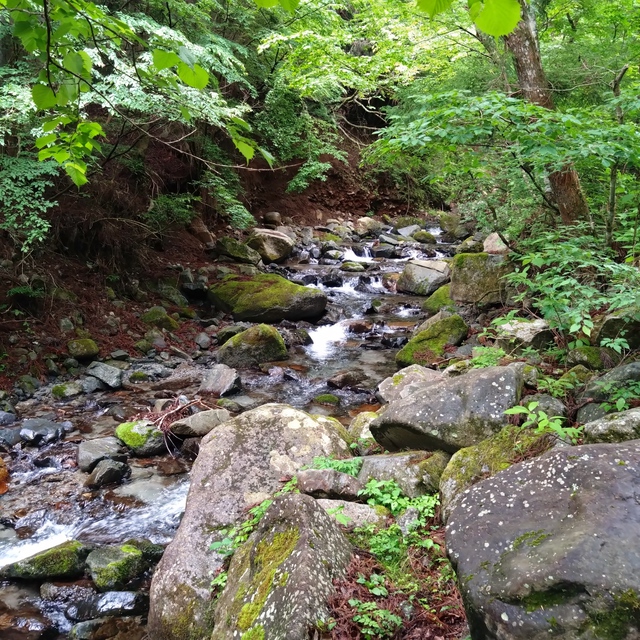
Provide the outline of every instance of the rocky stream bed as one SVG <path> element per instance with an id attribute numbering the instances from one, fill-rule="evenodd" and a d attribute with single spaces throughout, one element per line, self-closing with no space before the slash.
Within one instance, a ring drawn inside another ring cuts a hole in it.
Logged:
<path id="1" fill-rule="evenodd" d="M 606 418 L 593 388 L 585 394 L 585 444 L 577 446 L 513 426 L 503 412 L 537 391 L 537 369 L 520 356 L 481 369 L 469 366 L 486 313 L 509 297 L 499 278 L 507 267 L 499 239 L 474 236 L 447 220 L 439 227 L 420 219 L 392 227 L 364 218 L 354 227 L 337 222 L 319 229 L 272 226 L 254 233 L 246 244 L 228 237 L 217 242 L 215 260 L 198 274 L 183 270 L 173 297 L 182 296 L 200 329 L 193 342 L 170 350 L 163 339 L 185 321 L 156 306 L 146 313 L 149 331 L 136 354 L 118 351 L 100 359 L 92 338 L 70 340 L 66 373 L 4 398 L 0 417 L 0 639 L 75 638 L 79 640 L 306 639 L 308 630 L 329 614 L 325 604 L 336 580 L 344 576 L 353 549 L 332 514 L 339 508 L 355 524 L 388 524 L 392 516 L 362 503 L 357 493 L 369 479 L 395 480 L 409 497 L 439 492 L 451 561 L 457 572 L 473 638 L 638 638 L 640 555 L 627 547 L 640 525 L 638 416 L 632 411 Z M 210 583 L 228 560 L 215 546 L 247 515 L 247 509 L 274 495 L 294 475 L 301 493 L 277 497 L 247 543 L 237 549 L 229 568 L 227 587 L 215 602 Z M 503 342 L 511 352 L 552 339 L 546 326 L 525 323 L 503 329 Z M 305 470 L 316 457 L 347 458 L 355 453 L 364 459 L 356 478 L 331 470 Z M 538 393 L 536 399 L 554 415 L 567 411 L 557 399 Z M 619 376 L 640 379 L 640 366 L 631 362 Z M 411 610 L 402 623 L 411 626 Z"/>

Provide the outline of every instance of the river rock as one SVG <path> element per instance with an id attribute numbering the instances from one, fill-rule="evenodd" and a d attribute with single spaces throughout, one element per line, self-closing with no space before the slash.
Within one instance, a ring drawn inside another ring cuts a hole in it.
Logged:
<path id="1" fill-rule="evenodd" d="M 336 374 L 327 380 L 327 385 L 332 388 L 342 389 L 345 388 L 355 388 L 361 386 L 367 379 L 366 373 L 360 370 L 353 370 L 351 371 L 343 371 Z"/>
<path id="2" fill-rule="evenodd" d="M 94 550 L 88 556 L 86 560 L 92 580 L 97 588 L 101 591 L 113 591 L 122 589 L 133 580 L 140 577 L 148 567 L 148 563 L 139 549 L 131 544 L 126 544 L 115 546 L 109 546 Z"/>
<path id="3" fill-rule="evenodd" d="M 0 427 L 5 427 L 14 424 L 17 419 L 15 413 L 0 410 Z"/>
<path id="4" fill-rule="evenodd" d="M 229 258 L 236 262 L 254 265 L 260 264 L 261 256 L 257 251 L 233 238 L 229 237 L 224 237 L 217 240 L 215 245 L 214 250 L 218 255 Z"/>
<path id="5" fill-rule="evenodd" d="M 87 374 L 100 380 L 113 389 L 119 389 L 122 385 L 122 381 L 123 373 L 121 369 L 101 362 L 92 362 L 86 369 Z"/>
<path id="6" fill-rule="evenodd" d="M 545 449 L 544 443 L 548 442 L 547 450 L 551 445 L 548 434 L 536 434 L 534 430 L 521 428 L 511 425 L 506 427 L 499 432 L 476 445 L 461 449 L 454 454 L 440 477 L 441 512 L 443 521 L 446 522 L 457 498 L 467 489 L 475 484 L 504 470 L 511 466 L 516 458 L 534 447 L 539 447 L 542 453 Z"/>
<path id="7" fill-rule="evenodd" d="M 238 372 L 225 364 L 215 364 L 207 370 L 198 390 L 198 393 L 206 395 L 210 394 L 218 398 L 230 395 L 240 390 L 241 386 L 240 378 Z"/>
<path id="8" fill-rule="evenodd" d="M 442 381 L 442 373 L 437 371 L 415 364 L 406 367 L 384 380 L 378 385 L 376 394 L 378 398 L 384 402 L 390 402 L 407 396 L 414 392 L 419 388 L 426 387 L 434 383 Z"/>
<path id="9" fill-rule="evenodd" d="M 391 454 L 384 454 L 373 456 L 364 456 L 363 463 L 357 479 L 365 485 L 371 479 L 382 481 L 393 480 L 399 485 L 405 495 L 412 498 L 427 493 L 422 481 L 423 473 L 421 469 L 421 463 L 428 459 L 431 454 L 424 451 L 416 451 Z"/>
<path id="10" fill-rule="evenodd" d="M 497 232 L 491 232 L 484 241 L 482 251 L 489 254 L 506 254 L 510 252 L 510 249 L 505 243 Z"/>
<path id="11" fill-rule="evenodd" d="M 16 445 L 22 440 L 21 435 L 21 427 L 17 426 L 19 427 L 5 428 L 0 429 L 0 447 L 6 449 L 10 449 Z"/>
<path id="12" fill-rule="evenodd" d="M 12 586 L 4 585 L 0 594 L 0 637 L 4 640 L 42 640 L 59 637 L 54 624 L 33 602 L 34 598 L 29 592 L 25 593 Z"/>
<path id="13" fill-rule="evenodd" d="M 411 225 L 400 228 L 397 229 L 397 233 L 401 236 L 408 238 L 421 231 L 422 227 L 423 226 L 415 224 L 416 225 Z"/>
<path id="14" fill-rule="evenodd" d="M 72 621 L 85 621 L 107 616 L 130 616 L 144 613 L 148 606 L 148 597 L 142 593 L 126 591 L 114 591 L 91 597 L 79 603 L 75 603 L 68 607 L 65 614 Z"/>
<path id="15" fill-rule="evenodd" d="M 78 445 L 77 458 L 77 464 L 80 471 L 89 472 L 103 459 L 110 459 L 122 462 L 126 462 L 126 455 L 119 440 L 114 437 L 104 437 L 90 440 L 84 440 Z"/>
<path id="16" fill-rule="evenodd" d="M 274 327 L 264 324 L 259 324 L 236 335 L 226 342 L 217 352 L 217 359 L 219 363 L 225 364 L 230 367 L 249 368 L 267 362 L 278 361 L 287 359 L 288 353 L 286 346 L 282 337 Z"/>
<path id="17" fill-rule="evenodd" d="M 451 262 L 451 279 L 450 292 L 451 298 L 455 303 L 466 304 L 474 304 L 480 307 L 486 307 L 505 302 L 507 298 L 507 290 L 506 285 L 502 278 L 513 269 L 505 256 L 482 253 L 473 254 L 463 253 L 455 256 Z"/>
<path id="18" fill-rule="evenodd" d="M 242 322 L 229 325 L 219 330 L 216 334 L 216 339 L 219 346 L 221 346 L 231 338 L 241 332 L 251 327 L 251 323 L 246 322 Z"/>
<path id="19" fill-rule="evenodd" d="M 45 580 L 55 578 L 73 578 L 83 575 L 86 558 L 91 551 L 91 547 L 81 542 L 73 540 L 61 544 L 27 558 L 8 565 L 0 569 L 0 577 L 7 578 L 14 578 L 28 580 Z"/>
<path id="20" fill-rule="evenodd" d="M 540 350 L 554 343 L 554 335 L 547 322 L 543 319 L 528 320 L 524 319 L 515 319 L 497 327 L 497 338 L 496 342 L 497 346 L 509 353 L 529 347 Z"/>
<path id="21" fill-rule="evenodd" d="M 397 290 L 418 295 L 428 296 L 449 280 L 450 271 L 449 264 L 443 261 L 412 260 L 406 264 L 397 283 Z"/>
<path id="22" fill-rule="evenodd" d="M 374 437 L 382 446 L 391 451 L 405 448 L 424 449 L 430 451 L 441 449 L 452 453 L 461 448 L 477 444 L 502 429 L 508 423 L 504 411 L 519 403 L 523 385 L 521 367 L 491 367 L 470 371 L 462 376 L 446 379 L 389 404 L 386 410 L 369 427 Z"/>
<path id="23" fill-rule="evenodd" d="M 310 469 L 301 471 L 297 475 L 297 486 L 301 493 L 307 494 L 317 498 L 343 498 L 349 500 L 355 500 L 358 496 L 358 492 L 364 488 L 364 483 L 349 474 L 339 472 L 333 469 Z"/>
<path id="24" fill-rule="evenodd" d="M 116 429 L 115 433 L 116 437 L 128 447 L 136 457 L 147 457 L 161 454 L 167 450 L 164 434 L 151 422 L 147 420 L 137 420 L 139 421 L 121 423 Z"/>
<path id="25" fill-rule="evenodd" d="M 34 446 L 42 446 L 60 439 L 65 436 L 65 426 L 43 418 L 31 418 L 23 421 L 20 431 L 20 438 L 27 444 Z"/>
<path id="26" fill-rule="evenodd" d="M 431 315 L 435 315 L 442 310 L 453 311 L 455 308 L 455 304 L 450 296 L 450 284 L 447 284 L 440 287 L 429 296 L 424 302 L 422 306 L 423 311 L 424 311 Z"/>
<path id="27" fill-rule="evenodd" d="M 360 413 L 352 419 L 348 428 L 348 432 L 353 439 L 357 440 L 363 440 L 372 439 L 373 437 L 369 429 L 369 425 L 374 419 L 378 417 L 378 413 L 370 411 L 366 411 Z"/>
<path id="28" fill-rule="evenodd" d="M 229 640 L 243 636 L 247 638 L 307 638 L 309 628 L 330 617 L 326 601 L 334 591 L 333 581 L 344 576 L 352 551 L 350 543 L 336 524 L 311 497 L 300 494 L 289 494 L 276 499 L 266 513 L 254 534 L 236 551 L 229 569 L 227 586 L 221 595 L 215 610 L 215 624 L 211 640 Z"/>
<path id="29" fill-rule="evenodd" d="M 640 505 L 634 497 L 640 494 L 640 440 L 625 443 L 588 445 L 553 450 L 540 457 L 513 466 L 469 489 L 453 508 L 446 531 L 448 553 L 456 571 L 467 614 L 471 637 L 480 639 L 539 640 L 552 637 L 568 640 L 605 640 L 638 638 L 638 594 L 640 590 L 640 556 L 631 544 L 640 534 Z"/>
<path id="30" fill-rule="evenodd" d="M 372 217 L 362 217 L 357 219 L 355 228 L 357 235 L 362 236 L 375 235 L 383 229 L 384 227 L 383 223 L 377 220 Z"/>
<path id="31" fill-rule="evenodd" d="M 93 358 L 99 354 L 99 348 L 97 344 L 93 339 L 86 338 L 70 340 L 67 344 L 67 349 L 71 357 L 80 360 L 85 360 Z"/>
<path id="32" fill-rule="evenodd" d="M 264 229 L 255 229 L 247 242 L 248 246 L 257 251 L 260 256 L 265 263 L 281 262 L 290 256 L 295 245 L 295 241 L 286 234 L 276 230 Z"/>
<path id="33" fill-rule="evenodd" d="M 284 319 L 295 320 L 319 317 L 326 308 L 327 298 L 323 291 L 297 285 L 276 274 L 261 274 L 253 277 L 237 276 L 227 276 L 218 284 L 211 286 L 210 291 L 212 300 L 217 307 L 233 314 L 235 320 L 250 320 L 254 322 L 278 322 Z"/>
<path id="34" fill-rule="evenodd" d="M 173 434 L 185 437 L 202 437 L 219 425 L 225 422 L 231 418 L 231 414 L 226 410 L 222 409 L 213 409 L 199 412 L 171 423 L 170 430 Z"/>
<path id="35" fill-rule="evenodd" d="M 390 514 L 386 509 L 369 505 L 343 500 L 317 498 L 318 505 L 323 508 L 326 512 L 338 522 L 350 528 L 362 527 L 368 525 L 373 525 L 376 527 L 388 527 Z"/>
<path id="36" fill-rule="evenodd" d="M 430 323 L 428 327 L 417 334 L 396 354 L 395 361 L 401 368 L 414 364 L 430 364 L 445 354 L 445 347 L 452 345 L 459 345 L 466 336 L 468 331 L 468 327 L 460 315 L 455 314 L 444 316 Z"/>
<path id="37" fill-rule="evenodd" d="M 155 572 L 151 588 L 151 607 L 149 619 L 150 636 L 157 640 L 181 640 L 187 637 L 209 637 L 211 633 L 211 615 L 215 605 L 211 597 L 210 578 L 224 565 L 224 556 L 209 549 L 210 545 L 224 537 L 224 531 L 245 518 L 246 509 L 269 497 L 280 488 L 282 475 L 295 475 L 303 465 L 310 465 L 315 457 L 349 457 L 348 445 L 328 423 L 321 423 L 303 412 L 281 404 L 267 404 L 246 412 L 211 431 L 202 441 L 200 452 L 191 472 L 191 484 L 185 512 L 175 538 L 169 545 Z"/>
<path id="38" fill-rule="evenodd" d="M 94 488 L 119 483 L 131 474 L 131 469 L 126 463 L 110 459 L 102 459 L 95 467 L 85 482 L 85 487 Z"/>
<path id="39" fill-rule="evenodd" d="M 148 638 L 145 626 L 141 617 L 124 617 L 120 618 L 100 618 L 79 623 L 73 626 L 69 633 L 69 640 L 144 640 Z"/>
<path id="40" fill-rule="evenodd" d="M 634 408 L 618 413 L 610 414 L 598 420 L 592 421 L 584 425 L 584 438 L 586 443 L 607 443 L 624 442 L 640 438 L 640 408 Z"/>

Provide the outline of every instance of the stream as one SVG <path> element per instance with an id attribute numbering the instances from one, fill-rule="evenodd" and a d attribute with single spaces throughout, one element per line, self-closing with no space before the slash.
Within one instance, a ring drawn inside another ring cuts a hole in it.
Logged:
<path id="1" fill-rule="evenodd" d="M 160 396 L 157 392 L 132 390 L 98 391 L 63 402 L 52 401 L 49 384 L 21 406 L 21 418 L 42 418 L 68 423 L 64 439 L 39 447 L 15 447 L 10 453 L 12 459 L 9 491 L 0 498 L 0 568 L 72 539 L 99 546 L 141 537 L 165 546 L 172 538 L 184 510 L 189 484 L 190 460 L 168 455 L 145 459 L 130 458 L 131 477 L 117 487 L 89 489 L 83 485 L 86 475 L 76 470 L 76 449 L 80 441 L 112 435 L 118 423 L 138 413 L 149 410 Z M 401 259 L 372 258 L 369 244 L 363 243 L 346 249 L 343 260 L 362 264 L 367 270 L 360 273 L 341 272 L 336 265 L 306 264 L 285 264 L 290 279 L 324 290 L 329 300 L 326 316 L 316 325 L 296 323 L 307 329 L 312 343 L 290 348 L 290 358 L 263 371 L 241 370 L 242 390 L 230 398 L 246 410 L 268 402 L 282 402 L 311 413 L 331 415 L 347 426 L 363 406 L 376 405 L 375 392 L 377 384 L 397 370 L 394 357 L 421 316 L 423 298 L 395 293 L 386 277 L 401 272 L 408 259 L 429 259 L 419 248 L 410 248 Z M 43 599 L 36 584 L 0 581 L 0 619 L 7 616 L 14 621 L 5 632 L 0 622 L 0 637 L 7 640 L 36 640 L 40 638 L 67 638 L 72 624 L 64 615 L 65 606 Z M 184 360 L 160 358 L 131 359 L 131 368 L 167 375 Z M 327 389 L 327 380 L 345 370 L 362 374 L 363 383 L 355 389 Z M 338 407 L 314 403 L 315 397 L 328 391 L 341 399 Z M 187 388 L 178 392 L 191 397 L 195 390 Z M 325 278 L 332 273 L 340 277 L 329 283 Z M 435 258 L 447 254 L 436 250 Z"/>

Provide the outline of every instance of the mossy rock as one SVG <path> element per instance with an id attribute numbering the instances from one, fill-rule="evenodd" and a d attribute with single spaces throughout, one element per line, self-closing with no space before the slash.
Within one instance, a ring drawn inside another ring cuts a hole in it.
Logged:
<path id="1" fill-rule="evenodd" d="M 451 454 L 441 451 L 436 451 L 427 459 L 419 463 L 419 468 L 422 475 L 422 481 L 426 488 L 428 493 L 439 493 L 441 478 L 451 459 Z"/>
<path id="2" fill-rule="evenodd" d="M 339 235 L 327 232 L 320 234 L 320 240 L 323 242 L 334 242 L 339 245 L 342 243 L 343 239 Z"/>
<path id="3" fill-rule="evenodd" d="M 67 348 L 70 356 L 79 360 L 84 360 L 92 358 L 99 354 L 99 348 L 96 342 L 90 338 L 79 338 L 69 341 L 67 344 Z"/>
<path id="4" fill-rule="evenodd" d="M 135 343 L 135 348 L 142 353 L 146 354 L 153 349 L 153 345 L 151 341 L 146 339 L 144 339 Z"/>
<path id="5" fill-rule="evenodd" d="M 264 324 L 259 324 L 239 333 L 230 338 L 217 352 L 217 362 L 236 368 L 247 368 L 264 363 L 287 359 L 288 353 L 284 340 L 280 334 L 274 327 Z"/>
<path id="6" fill-rule="evenodd" d="M 165 329 L 169 331 L 174 331 L 178 329 L 180 325 L 175 319 L 169 316 L 165 308 L 160 306 L 156 306 L 151 308 L 141 316 L 141 321 L 148 325 L 150 325 L 160 329 Z"/>
<path id="7" fill-rule="evenodd" d="M 401 216 L 396 218 L 392 222 L 394 231 L 415 225 L 419 226 L 422 228 L 424 228 L 426 224 L 426 219 L 414 216 Z"/>
<path id="8" fill-rule="evenodd" d="M 334 405 L 340 405 L 340 398 L 332 394 L 321 394 L 315 397 L 313 401 L 319 404 Z"/>
<path id="9" fill-rule="evenodd" d="M 417 232 L 412 236 L 413 240 L 422 244 L 430 244 L 428 245 L 436 244 L 437 240 L 434 235 L 426 231 L 422 230 Z"/>
<path id="10" fill-rule="evenodd" d="M 427 298 L 423 304 L 422 309 L 432 315 L 437 314 L 441 309 L 451 310 L 455 310 L 455 304 L 450 296 L 450 284 L 446 284 L 437 289 L 436 291 Z"/>
<path id="11" fill-rule="evenodd" d="M 578 364 L 565 373 L 559 379 L 565 381 L 572 383 L 574 387 L 583 384 L 585 384 L 594 377 L 594 373 L 582 364 Z"/>
<path id="12" fill-rule="evenodd" d="M 509 425 L 496 434 L 474 446 L 463 448 L 455 453 L 442 473 L 440 479 L 440 490 L 443 519 L 446 521 L 457 498 L 460 494 L 473 485 L 506 469 L 512 465 L 518 453 L 522 454 L 530 450 L 539 449 L 538 456 L 553 444 L 547 434 L 537 434 L 532 430 Z M 549 447 L 544 446 L 548 441 Z"/>
<path id="13" fill-rule="evenodd" d="M 364 272 L 366 269 L 364 265 L 360 263 L 351 261 L 345 261 L 340 265 L 340 270 L 346 272 Z"/>
<path id="14" fill-rule="evenodd" d="M 134 383 L 138 383 L 145 382 L 149 380 L 149 375 L 142 371 L 133 371 L 129 376 L 129 382 Z"/>
<path id="15" fill-rule="evenodd" d="M 123 590 L 127 584 L 136 579 L 141 577 L 149 565 L 141 550 L 129 543 L 117 546 L 105 547 L 91 552 L 86 561 L 93 581 L 99 591 Z"/>
<path id="16" fill-rule="evenodd" d="M 44 580 L 56 578 L 75 578 L 84 575 L 85 561 L 91 551 L 91 547 L 81 542 L 72 540 L 0 569 L 0 577 L 30 580 Z"/>
<path id="17" fill-rule="evenodd" d="M 141 457 L 151 456 L 160 454 L 167 450 L 164 435 L 151 421 L 141 420 L 137 421 L 121 423 L 116 429 L 115 433 L 116 437 L 132 451 L 134 455 Z"/>
<path id="18" fill-rule="evenodd" d="M 322 291 L 297 285 L 278 275 L 272 274 L 261 274 L 253 277 L 241 276 L 227 276 L 219 283 L 210 288 L 210 296 L 213 303 L 223 311 L 232 313 L 235 320 L 248 320 L 256 322 L 278 322 L 284 319 L 295 320 L 318 317 L 326 309 L 327 297 Z"/>
<path id="19" fill-rule="evenodd" d="M 503 279 L 505 275 L 513 270 L 513 266 L 505 256 L 485 253 L 459 253 L 451 261 L 451 275 L 450 296 L 455 303 L 466 304 L 474 304 L 480 307 L 485 307 L 506 302 L 508 295 L 506 284 Z"/>
<path id="20" fill-rule="evenodd" d="M 425 330 L 420 332 L 407 343 L 396 355 L 395 361 L 399 366 L 403 367 L 415 364 L 428 365 L 444 355 L 446 346 L 459 344 L 467 335 L 468 327 L 462 318 L 457 313 L 433 323 Z"/>
<path id="21" fill-rule="evenodd" d="M 575 348 L 568 352 L 566 361 L 568 366 L 582 365 L 589 369 L 597 371 L 605 369 L 615 365 L 620 361 L 621 356 L 612 350 L 606 348 L 590 346 L 581 346 Z"/>
<path id="22" fill-rule="evenodd" d="M 51 395 L 57 400 L 63 400 L 75 397 L 82 394 L 83 392 L 82 386 L 76 382 L 71 382 L 52 386 Z"/>
<path id="23" fill-rule="evenodd" d="M 256 265 L 261 262 L 261 256 L 257 251 L 233 238 L 229 237 L 224 237 L 217 240 L 215 246 L 215 250 L 219 255 L 230 258 L 236 262 L 253 265 Z"/>

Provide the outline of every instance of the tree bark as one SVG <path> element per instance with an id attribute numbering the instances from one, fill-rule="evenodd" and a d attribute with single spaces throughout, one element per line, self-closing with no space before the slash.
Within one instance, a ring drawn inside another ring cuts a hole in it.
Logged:
<path id="1" fill-rule="evenodd" d="M 522 19 L 513 32 L 505 37 L 506 46 L 512 56 L 521 93 L 526 100 L 551 110 L 555 108 L 549 84 L 543 69 L 538 41 L 535 17 L 526 0 L 520 0 L 522 11 Z M 563 223 L 571 223 L 588 216 L 588 206 L 580 185 L 579 177 L 572 165 L 567 165 L 559 171 L 554 171 L 549 174 L 549 180 L 553 197 Z"/>

